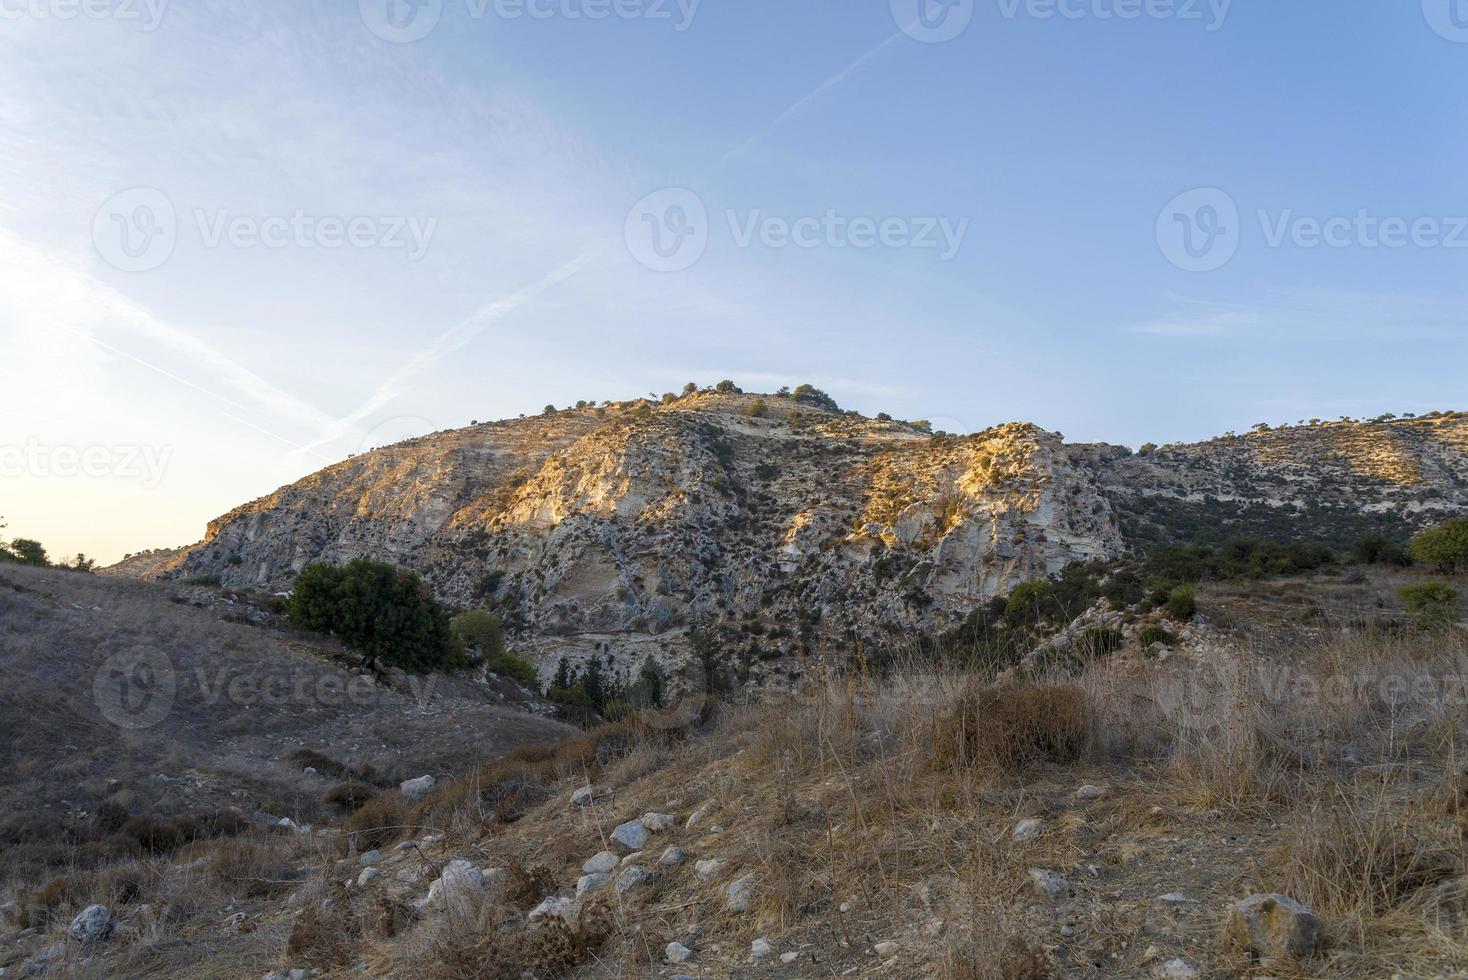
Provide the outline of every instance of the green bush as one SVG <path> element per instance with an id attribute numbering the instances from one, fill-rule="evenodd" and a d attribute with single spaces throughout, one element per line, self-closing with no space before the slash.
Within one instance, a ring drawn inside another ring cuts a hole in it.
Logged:
<path id="1" fill-rule="evenodd" d="M 1428 629 L 1441 629 L 1451 625 L 1457 618 L 1459 593 L 1443 582 L 1429 582 L 1402 587 L 1399 594 L 1408 612 L 1412 614 L 1421 628 Z"/>
<path id="2" fill-rule="evenodd" d="M 1195 592 L 1192 586 L 1185 585 L 1174 589 L 1169 594 L 1166 605 L 1168 613 L 1175 619 L 1184 622 L 1191 620 L 1196 613 L 1197 607 Z"/>
<path id="3" fill-rule="evenodd" d="M 746 408 L 745 413 L 751 417 L 761 418 L 766 416 L 768 410 L 766 402 L 762 399 L 757 399 Z"/>
<path id="4" fill-rule="evenodd" d="M 1037 622 L 1049 616 L 1055 605 L 1055 591 L 1053 585 L 1047 581 L 1024 582 L 1015 587 L 1010 596 L 1006 605 L 1003 618 L 1006 624 L 1011 627 L 1018 627 Z"/>
<path id="5" fill-rule="evenodd" d="M 1081 633 L 1076 642 L 1076 652 L 1083 658 L 1105 658 L 1125 646 L 1125 636 L 1118 630 L 1100 626 L 1088 628 Z"/>
<path id="6" fill-rule="evenodd" d="M 450 628 L 456 640 L 465 645 L 472 647 L 486 661 L 505 653 L 504 632 L 500 618 L 493 613 L 478 610 L 459 614 L 450 620 Z"/>
<path id="7" fill-rule="evenodd" d="M 450 664 L 455 652 L 449 614 L 432 596 L 416 573 L 367 559 L 358 559 L 340 567 L 327 564 L 308 565 L 299 575 L 289 606 L 290 620 L 301 628 L 334 635 L 348 648 L 356 651 L 372 663 L 378 662 L 418 673 Z"/>
<path id="8" fill-rule="evenodd" d="M 1170 646 L 1174 645 L 1176 641 L 1174 634 L 1162 626 L 1155 624 L 1149 624 L 1141 629 L 1138 638 L 1143 647 L 1150 647 L 1154 644 L 1161 643 Z"/>
<path id="9" fill-rule="evenodd" d="M 1456 574 L 1460 571 L 1468 571 L 1468 517 L 1448 521 L 1421 532 L 1411 539 L 1408 549 L 1412 558 L 1435 569 L 1441 574 Z"/>
<path id="10" fill-rule="evenodd" d="M 486 666 L 494 673 L 510 677 L 534 691 L 539 691 L 539 676 L 534 664 L 511 651 L 506 651 L 486 661 Z"/>
<path id="11" fill-rule="evenodd" d="M 1368 533 L 1357 540 L 1352 549 L 1352 555 L 1356 562 L 1362 564 L 1405 565 L 1411 563 L 1406 551 L 1398 542 L 1378 533 Z"/>

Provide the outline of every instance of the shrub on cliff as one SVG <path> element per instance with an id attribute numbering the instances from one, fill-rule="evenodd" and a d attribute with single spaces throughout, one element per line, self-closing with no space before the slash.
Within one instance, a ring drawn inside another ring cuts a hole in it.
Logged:
<path id="1" fill-rule="evenodd" d="M 428 591 L 416 573 L 367 559 L 357 559 L 344 566 L 321 564 L 307 566 L 298 577 L 288 610 L 292 622 L 304 629 L 331 634 L 372 663 L 381 663 L 418 673 L 451 664 L 455 651 L 448 612 Z"/>

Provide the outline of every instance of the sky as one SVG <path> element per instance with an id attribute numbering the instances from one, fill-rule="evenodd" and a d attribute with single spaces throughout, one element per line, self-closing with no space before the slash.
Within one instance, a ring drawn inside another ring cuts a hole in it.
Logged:
<path id="1" fill-rule="evenodd" d="M 200 540 L 208 520 L 351 453 L 413 435 L 590 399 L 627 398 L 730 378 L 752 391 L 811 382 L 862 413 L 925 419 L 956 433 L 1025 418 L 1077 441 L 1171 442 L 1304 418 L 1464 408 L 1468 266 L 1468 3 L 1463 0 L 801 0 L 0 0 L 0 510 L 8 535 L 40 539 L 56 557 L 82 551 L 102 559 Z"/>

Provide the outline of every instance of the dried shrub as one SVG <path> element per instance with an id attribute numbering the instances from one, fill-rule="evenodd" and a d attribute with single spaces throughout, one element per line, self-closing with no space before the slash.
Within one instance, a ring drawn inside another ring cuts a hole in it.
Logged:
<path id="1" fill-rule="evenodd" d="M 1053 685 L 1022 682 L 993 687 L 971 683 L 935 721 L 930 740 L 931 749 L 930 762 L 935 768 L 953 770 L 973 769 L 1017 773 L 1043 762 L 1065 763 L 1079 759 L 1089 743 L 1091 712 L 1084 690 L 1074 685 Z"/>

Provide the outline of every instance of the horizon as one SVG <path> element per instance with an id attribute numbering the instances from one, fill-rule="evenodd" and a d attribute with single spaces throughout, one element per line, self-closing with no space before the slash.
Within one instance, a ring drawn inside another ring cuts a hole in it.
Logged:
<path id="1" fill-rule="evenodd" d="M 1319 11 L 1177 1 L 1128 7 L 1123 0 L 956 0 L 938 10 L 899 0 L 843 11 L 692 0 L 597 6 L 598 0 L 368 0 L 311 8 L 33 0 L 0 10 L 0 354 L 9 368 L 1 406 L 5 536 L 39 539 L 57 558 L 83 552 L 100 560 L 198 541 L 211 519 L 374 444 L 618 393 L 668 391 L 729 378 L 747 390 L 813 384 L 869 418 L 882 411 L 960 434 L 1023 418 L 1076 442 L 1193 443 L 1265 422 L 1454 410 L 1467 356 L 1459 249 L 1468 246 L 1460 189 L 1468 36 L 1443 0 L 1388 9 L 1360 2 Z"/>

